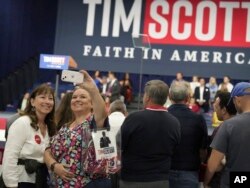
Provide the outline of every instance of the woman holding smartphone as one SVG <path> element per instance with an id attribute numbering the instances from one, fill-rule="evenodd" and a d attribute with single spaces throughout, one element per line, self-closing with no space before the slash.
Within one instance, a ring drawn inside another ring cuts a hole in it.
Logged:
<path id="1" fill-rule="evenodd" d="M 85 187 L 90 188 L 94 187 L 99 188 L 99 187 L 106 188 L 110 187 L 111 183 L 107 176 L 108 175 L 99 175 L 87 174 L 84 170 L 84 163 L 88 146 L 88 142 L 92 139 L 91 136 L 90 124 L 95 120 L 97 127 L 103 127 L 104 122 L 107 117 L 104 101 L 99 92 L 99 91 L 90 75 L 85 71 L 81 71 L 84 76 L 84 83 L 73 91 L 71 102 L 69 107 L 72 111 L 73 117 L 71 121 L 62 126 L 58 133 L 53 138 L 45 152 L 45 161 L 47 165 L 55 175 L 55 187 L 69 187 L 80 188 Z"/>

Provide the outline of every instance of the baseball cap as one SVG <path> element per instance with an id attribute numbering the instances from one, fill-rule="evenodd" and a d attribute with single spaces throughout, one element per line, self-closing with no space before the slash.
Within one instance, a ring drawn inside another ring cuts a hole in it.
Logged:
<path id="1" fill-rule="evenodd" d="M 244 90 L 249 89 L 250 89 L 250 83 L 248 82 L 240 82 L 236 84 L 231 93 L 231 97 L 228 103 L 228 106 L 230 102 L 232 102 L 234 97 L 237 96 L 241 96 L 250 95 L 250 92 L 247 92 Z"/>

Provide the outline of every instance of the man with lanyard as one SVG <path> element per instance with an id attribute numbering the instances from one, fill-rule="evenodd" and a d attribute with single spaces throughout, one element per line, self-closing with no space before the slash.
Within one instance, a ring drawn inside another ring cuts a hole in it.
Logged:
<path id="1" fill-rule="evenodd" d="M 122 167 L 121 172 L 120 188 L 131 188 L 140 187 L 149 188 L 154 187 L 161 188 L 165 188 L 169 187 L 168 177 L 170 168 L 171 156 L 180 141 L 180 126 L 179 122 L 175 117 L 168 113 L 166 108 L 163 107 L 168 96 L 169 88 L 163 81 L 157 80 L 152 80 L 146 83 L 144 90 L 143 102 L 145 109 L 131 114 L 126 118 L 121 128 Z"/>

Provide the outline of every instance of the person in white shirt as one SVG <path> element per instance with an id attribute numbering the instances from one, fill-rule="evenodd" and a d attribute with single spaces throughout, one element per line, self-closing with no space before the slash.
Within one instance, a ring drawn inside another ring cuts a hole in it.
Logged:
<path id="1" fill-rule="evenodd" d="M 192 97 L 194 94 L 195 88 L 200 86 L 199 80 L 198 76 L 194 75 L 192 77 L 192 82 L 190 82 L 191 94 Z"/>
<path id="2" fill-rule="evenodd" d="M 120 128 L 128 113 L 126 107 L 126 105 L 119 99 L 118 99 L 111 103 L 109 111 L 109 123 L 112 131 L 113 128 L 115 135 L 116 135 L 120 129 Z"/>
<path id="3" fill-rule="evenodd" d="M 231 92 L 234 86 L 230 83 L 231 80 L 229 76 L 224 76 L 223 81 L 224 82 L 220 84 L 218 89 L 221 90 L 222 85 L 225 84 L 226 87 L 228 92 Z"/>
<path id="4" fill-rule="evenodd" d="M 56 131 L 54 120 L 54 114 L 55 104 L 54 91 L 51 87 L 46 84 L 42 84 L 35 89 L 31 94 L 25 111 L 21 113 L 21 117 L 16 120 L 10 127 L 4 153 L 3 160 L 3 180 L 6 186 L 7 187 L 32 188 L 37 186 L 36 183 L 40 182 L 42 187 L 47 187 L 46 182 L 47 169 L 44 163 L 43 155 L 45 150 L 45 148 L 49 141 L 50 137 L 54 135 Z M 34 173 L 28 173 L 25 168 L 24 163 L 28 161 L 28 159 L 32 159 L 38 162 L 40 168 L 34 169 Z"/>
<path id="5" fill-rule="evenodd" d="M 103 96 L 105 96 L 106 93 L 108 88 L 107 89 L 108 79 L 106 76 L 103 76 L 102 79 L 102 84 L 100 88 L 100 91 Z"/>
<path id="6" fill-rule="evenodd" d="M 117 164 L 120 165 L 121 150 L 120 149 L 121 141 L 120 129 L 125 119 L 128 114 L 125 103 L 119 99 L 116 100 L 110 104 L 109 115 L 108 117 L 111 131 L 113 131 L 116 136 L 116 140 L 118 148 L 118 159 Z M 116 174 L 112 174 L 111 177 L 112 185 L 116 185 L 117 188 L 118 186 L 118 182 L 119 176 L 117 172 Z M 118 133 L 119 131 L 119 135 Z"/>

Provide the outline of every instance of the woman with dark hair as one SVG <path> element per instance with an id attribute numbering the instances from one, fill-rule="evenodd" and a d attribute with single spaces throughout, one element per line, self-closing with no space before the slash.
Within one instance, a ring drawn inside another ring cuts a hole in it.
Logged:
<path id="1" fill-rule="evenodd" d="M 231 82 L 231 78 L 228 76 L 224 76 L 223 78 L 223 82 L 220 84 L 218 89 L 221 90 L 222 90 L 222 86 L 224 86 L 224 88 L 226 88 L 228 92 L 231 92 L 234 86 L 233 85 Z"/>
<path id="2" fill-rule="evenodd" d="M 65 93 L 57 109 L 56 108 L 55 117 L 55 121 L 57 126 L 57 130 L 59 131 L 61 127 L 72 120 L 73 116 L 72 111 L 70 107 L 71 100 L 73 92 L 71 91 L 66 93 Z"/>
<path id="3" fill-rule="evenodd" d="M 125 104 L 129 105 L 132 101 L 133 97 L 133 84 L 131 78 L 130 80 L 130 76 L 129 73 L 125 73 L 123 80 L 120 81 L 121 87 L 121 91 L 120 91 L 122 96 L 124 96 L 124 100 Z"/>
<path id="4" fill-rule="evenodd" d="M 54 92 L 52 88 L 46 84 L 42 84 L 35 89 L 31 94 L 28 103 L 24 112 L 20 114 L 21 116 L 10 127 L 5 149 L 3 160 L 3 178 L 4 182 L 7 187 L 31 188 L 42 187 L 47 187 L 47 169 L 44 160 L 43 156 L 46 146 L 50 139 L 55 133 L 56 129 L 54 121 L 55 100 L 54 96 Z"/>

